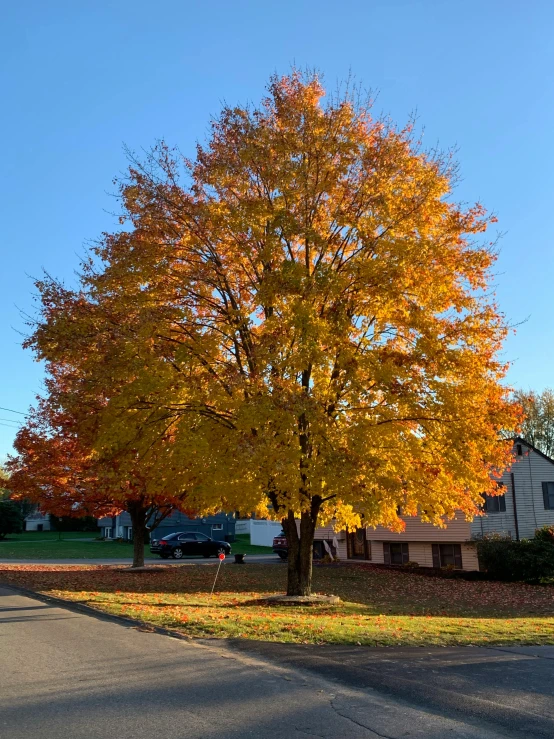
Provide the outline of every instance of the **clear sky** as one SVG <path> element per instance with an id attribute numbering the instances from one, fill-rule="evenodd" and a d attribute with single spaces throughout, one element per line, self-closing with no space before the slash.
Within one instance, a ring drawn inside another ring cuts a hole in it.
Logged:
<path id="1" fill-rule="evenodd" d="M 187 152 L 205 136 L 210 115 L 217 114 L 222 102 L 259 101 L 271 72 L 286 73 L 292 64 L 320 68 L 329 86 L 351 73 L 379 95 L 376 108 L 403 123 L 416 108 L 429 144 L 458 145 L 463 179 L 456 192 L 460 201 L 480 200 L 497 214 L 503 236 L 496 280 L 499 305 L 513 324 L 521 324 L 505 346 L 505 358 L 513 362 L 508 381 L 517 387 L 541 389 L 554 384 L 554 333 L 551 310 L 554 278 L 552 223 L 554 219 L 554 84 L 554 1 L 548 0 L 282 0 L 278 2 L 211 0 L 94 0 L 24 0 L 4 4 L 0 28 L 1 138 L 4 150 L 0 162 L 0 406 L 25 413 L 41 386 L 41 368 L 20 345 L 25 326 L 21 312 L 33 313 L 32 277 L 44 269 L 71 282 L 85 243 L 115 226 L 112 178 L 126 167 L 122 143 L 138 150 L 163 137 Z M 17 415 L 0 409 L 0 460 L 10 449 Z"/>

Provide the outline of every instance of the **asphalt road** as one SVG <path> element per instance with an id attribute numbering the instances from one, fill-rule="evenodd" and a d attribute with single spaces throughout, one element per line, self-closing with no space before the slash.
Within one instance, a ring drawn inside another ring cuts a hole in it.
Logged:
<path id="1" fill-rule="evenodd" d="M 489 739 L 554 736 L 551 659 L 508 653 L 503 664 L 496 662 L 497 674 L 489 672 L 498 655 L 492 650 L 489 658 L 478 649 L 472 663 L 466 655 L 465 683 L 456 669 L 445 669 L 449 659 L 445 650 L 418 651 L 417 657 L 389 652 L 389 660 L 378 650 L 338 649 L 334 655 L 328 650 L 311 649 L 262 644 L 185 641 L 132 627 L 107 618 L 90 616 L 19 594 L 10 588 L 0 588 L 0 736 L 12 739 L 109 739 L 135 739 L 139 737 L 173 739 L 233 739 L 247 737 L 279 739 L 318 737 L 325 739 L 360 738 Z M 385 679 L 406 679 L 418 659 L 419 665 L 413 681 L 429 681 L 431 685 L 454 691 L 474 682 L 477 687 L 495 684 L 495 695 L 504 700 L 510 689 L 503 676 L 517 661 L 524 669 L 518 683 L 514 672 L 509 686 L 519 685 L 513 697 L 510 727 L 492 716 L 480 716 L 475 711 L 427 703 L 418 693 L 394 694 L 385 686 L 376 687 L 359 678 L 353 681 L 352 662 L 366 674 L 372 663 Z"/>

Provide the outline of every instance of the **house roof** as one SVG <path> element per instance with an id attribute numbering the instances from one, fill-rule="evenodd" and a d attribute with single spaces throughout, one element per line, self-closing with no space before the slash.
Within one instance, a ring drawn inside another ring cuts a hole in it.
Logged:
<path id="1" fill-rule="evenodd" d="M 519 443 L 526 445 L 530 449 L 542 457 L 547 461 L 554 465 L 554 459 L 553 459 L 541 451 L 523 438 L 521 437 L 514 437 L 514 444 Z"/>

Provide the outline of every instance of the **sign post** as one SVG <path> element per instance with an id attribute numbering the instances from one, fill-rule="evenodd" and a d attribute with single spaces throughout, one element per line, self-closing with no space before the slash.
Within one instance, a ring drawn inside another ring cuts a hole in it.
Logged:
<path id="1" fill-rule="evenodd" d="M 218 555 L 219 561 L 219 562 L 211 592 L 211 595 L 213 595 L 214 590 L 217 579 L 222 562 L 225 560 L 225 555 L 223 552 Z"/>

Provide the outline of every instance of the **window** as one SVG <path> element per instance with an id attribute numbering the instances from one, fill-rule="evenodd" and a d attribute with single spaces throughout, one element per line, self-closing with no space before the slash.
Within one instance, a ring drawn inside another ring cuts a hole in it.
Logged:
<path id="1" fill-rule="evenodd" d="M 223 524 L 213 524 L 212 526 L 212 530 L 215 531 L 219 531 L 223 530 Z"/>
<path id="2" fill-rule="evenodd" d="M 183 534 L 179 537 L 179 541 L 196 541 L 196 535 L 192 533 L 187 533 L 189 534 Z"/>
<path id="3" fill-rule="evenodd" d="M 544 503 L 544 508 L 548 510 L 554 510 L 554 482 L 542 482 L 542 486 Z"/>
<path id="4" fill-rule="evenodd" d="M 313 544 L 313 558 L 317 560 L 322 559 L 327 555 L 328 556 L 330 551 L 332 557 L 336 557 L 336 549 L 331 540 L 315 540 Z M 327 544 L 327 547 L 324 545 Z"/>
<path id="5" fill-rule="evenodd" d="M 409 561 L 409 548 L 407 543 L 383 543 L 384 557 L 384 564 L 401 565 Z"/>
<path id="6" fill-rule="evenodd" d="M 437 568 L 451 566 L 455 567 L 457 569 L 462 569 L 462 565 L 461 544 L 432 544 L 433 566 Z"/>
<path id="7" fill-rule="evenodd" d="M 506 502 L 504 494 L 496 496 L 485 495 L 484 496 L 484 509 L 487 513 L 506 512 Z"/>
<path id="8" fill-rule="evenodd" d="M 201 533 L 196 533 L 194 535 L 197 541 L 205 541 L 209 539 L 210 538 Z"/>

